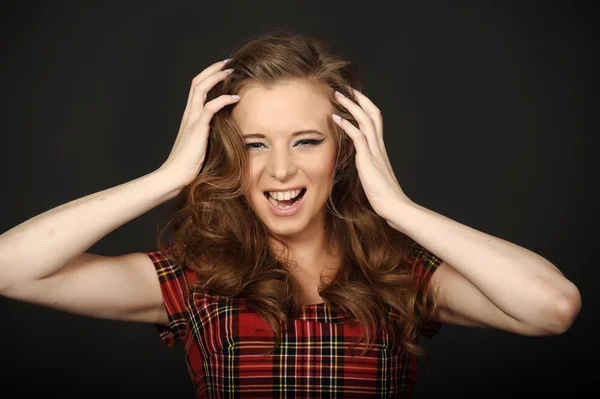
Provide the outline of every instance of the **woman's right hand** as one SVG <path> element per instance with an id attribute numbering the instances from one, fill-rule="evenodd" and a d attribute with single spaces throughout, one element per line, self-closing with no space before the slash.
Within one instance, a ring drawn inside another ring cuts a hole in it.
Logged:
<path id="1" fill-rule="evenodd" d="M 228 76 L 231 70 L 222 71 L 225 61 L 220 61 L 210 66 L 204 70 L 192 80 L 191 88 L 189 93 L 187 105 L 183 115 L 177 138 L 167 160 L 161 165 L 160 170 L 167 170 L 182 182 L 183 188 L 191 183 L 197 176 L 205 159 L 210 129 L 210 122 L 215 113 L 225 106 L 239 102 L 239 96 L 222 95 L 210 101 L 205 104 L 208 91 L 216 84 Z"/>

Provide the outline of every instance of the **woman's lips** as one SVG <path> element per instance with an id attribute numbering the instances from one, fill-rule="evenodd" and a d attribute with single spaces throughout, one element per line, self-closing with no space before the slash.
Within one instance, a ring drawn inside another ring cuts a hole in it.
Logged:
<path id="1" fill-rule="evenodd" d="M 306 194 L 307 190 L 305 187 L 299 195 L 300 198 L 289 208 L 283 209 L 279 208 L 272 203 L 269 199 L 268 193 L 263 193 L 265 194 L 265 198 L 272 213 L 278 216 L 290 216 L 294 215 L 300 211 L 305 200 L 307 196 Z"/>
<path id="2" fill-rule="evenodd" d="M 305 192 L 307 191 L 306 187 L 294 187 L 296 188 L 285 190 L 267 190 L 262 193 L 266 196 L 265 197 L 269 198 L 269 192 L 284 192 L 291 191 L 299 189 L 304 191 Z M 301 195 L 305 194 L 302 192 L 298 194 Z"/>

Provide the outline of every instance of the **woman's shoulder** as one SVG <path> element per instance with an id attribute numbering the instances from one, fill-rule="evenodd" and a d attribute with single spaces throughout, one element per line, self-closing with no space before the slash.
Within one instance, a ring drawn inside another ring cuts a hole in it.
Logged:
<path id="1" fill-rule="evenodd" d="M 142 251 L 150 257 L 154 265 L 160 281 L 163 282 L 172 281 L 176 281 L 187 286 L 195 284 L 198 275 L 196 271 L 184 262 L 177 262 L 170 253 L 168 250 L 153 249 Z"/>

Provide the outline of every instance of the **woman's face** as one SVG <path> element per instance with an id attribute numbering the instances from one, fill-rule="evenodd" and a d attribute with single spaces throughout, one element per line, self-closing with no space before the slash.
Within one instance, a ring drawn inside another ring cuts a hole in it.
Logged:
<path id="1" fill-rule="evenodd" d="M 240 93 L 241 99 L 232 111 L 232 115 L 243 136 L 250 163 L 250 187 L 245 195 L 254 211 L 271 232 L 279 236 L 291 236 L 306 230 L 308 226 L 324 225 L 325 205 L 331 188 L 336 156 L 336 145 L 331 134 L 335 126 L 331 120 L 332 106 L 320 87 L 308 81 L 294 81 L 279 84 L 269 89 L 259 86 L 249 86 Z M 291 208 L 283 209 L 288 203 L 294 204 Z M 280 198 L 275 200 L 268 192 Z M 302 189 L 296 200 L 292 199 Z M 280 192 L 281 198 L 275 192 Z"/>

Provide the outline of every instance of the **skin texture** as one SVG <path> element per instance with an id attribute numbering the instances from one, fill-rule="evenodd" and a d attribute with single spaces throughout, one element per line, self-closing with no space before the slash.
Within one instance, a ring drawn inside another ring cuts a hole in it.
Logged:
<path id="1" fill-rule="evenodd" d="M 241 99 L 233 110 L 232 115 L 243 136 L 256 133 L 264 135 L 264 138 L 245 138 L 245 142 L 250 156 L 251 184 L 249 191 L 245 194 L 252 208 L 270 231 L 290 246 L 290 258 L 296 261 L 303 277 L 307 281 L 317 277 L 325 265 L 336 261 L 335 250 L 327 248 L 325 233 L 325 205 L 331 188 L 337 149 L 332 136 L 334 125 L 331 119 L 332 107 L 322 88 L 309 81 L 292 81 L 278 84 L 268 89 L 261 86 L 250 86 L 241 92 Z M 301 211 L 292 216 L 276 216 L 270 211 L 268 202 L 263 194 L 266 189 L 280 189 L 298 186 L 307 187 L 306 198 Z M 293 132 L 310 129 L 316 130 L 324 134 L 308 133 L 292 137 Z M 316 143 L 305 140 L 324 141 Z"/>

